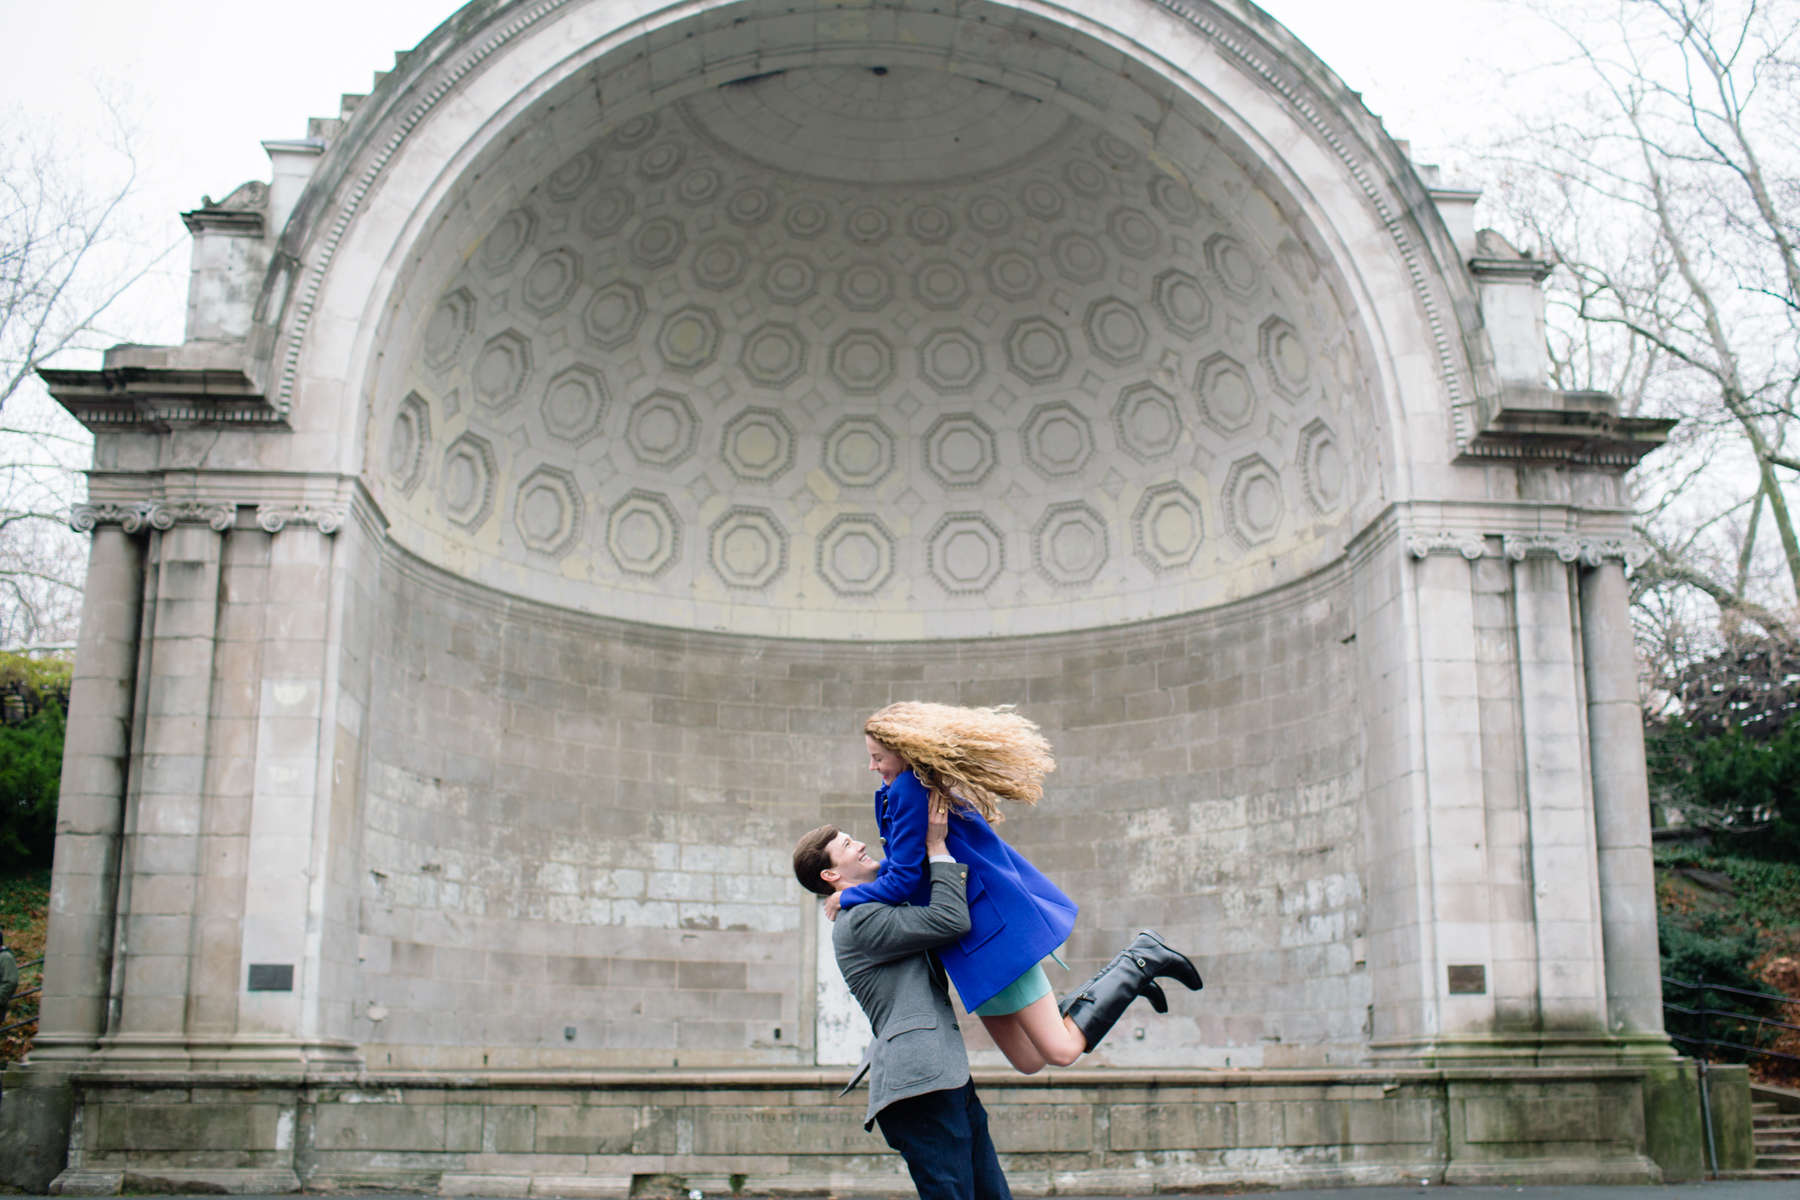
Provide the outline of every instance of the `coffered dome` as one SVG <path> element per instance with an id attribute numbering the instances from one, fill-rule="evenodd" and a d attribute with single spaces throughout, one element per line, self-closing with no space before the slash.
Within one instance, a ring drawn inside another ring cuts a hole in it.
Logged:
<path id="1" fill-rule="evenodd" d="M 1313 259 L 1250 180 L 1224 153 L 1171 162 L 1058 108 L 994 85 L 921 68 L 797 68 L 709 90 L 596 134 L 489 221 L 477 244 L 435 247 L 441 269 L 407 346 L 404 384 L 378 405 L 369 460 L 396 538 L 433 561 L 500 589 L 631 620 L 786 636 L 910 638 L 1039 632 L 1153 617 L 1214 605 L 1299 575 L 1341 554 L 1356 489 L 1362 377 L 1342 313 Z"/>

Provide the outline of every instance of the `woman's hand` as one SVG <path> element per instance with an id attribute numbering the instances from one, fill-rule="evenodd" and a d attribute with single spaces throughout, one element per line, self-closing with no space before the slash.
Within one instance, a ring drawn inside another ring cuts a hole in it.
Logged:
<path id="1" fill-rule="evenodd" d="M 926 846 L 928 857 L 947 854 L 947 833 L 949 818 L 947 809 L 941 807 L 934 801 L 931 807 L 927 829 Z"/>
<path id="2" fill-rule="evenodd" d="M 825 899 L 824 910 L 826 917 L 834 923 L 841 909 L 840 893 L 834 892 Z"/>

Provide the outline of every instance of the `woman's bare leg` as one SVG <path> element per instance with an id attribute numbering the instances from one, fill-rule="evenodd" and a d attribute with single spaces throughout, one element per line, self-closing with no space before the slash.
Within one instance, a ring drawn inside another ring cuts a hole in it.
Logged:
<path id="1" fill-rule="evenodd" d="M 1017 1071 L 1027 1075 L 1035 1074 L 1044 1068 L 1046 1061 L 1016 1020 L 1019 1014 L 1015 1013 L 1001 1016 L 980 1018 L 990 1036 Z"/>
<path id="2" fill-rule="evenodd" d="M 983 1017 L 983 1023 L 992 1038 L 1016 1069 L 1025 1074 L 1035 1074 L 1046 1065 L 1069 1066 L 1087 1050 L 1085 1038 L 1072 1022 L 1059 1014 L 1055 997 L 1047 994 L 1020 1011 L 1000 1017 Z"/>

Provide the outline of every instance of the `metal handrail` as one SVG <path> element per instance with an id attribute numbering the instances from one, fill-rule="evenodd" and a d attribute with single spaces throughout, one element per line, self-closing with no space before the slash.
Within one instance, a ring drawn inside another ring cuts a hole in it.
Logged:
<path id="1" fill-rule="evenodd" d="M 1662 983 L 1693 990 L 1702 990 L 1724 992 L 1742 996 L 1773 1001 L 1791 1005 L 1800 1005 L 1800 999 L 1780 994 L 1751 991 L 1702 981 L 1692 983 L 1665 976 L 1660 976 Z"/>
<path id="2" fill-rule="evenodd" d="M 1664 1000 L 1664 1010 L 1700 1019 L 1702 1037 L 1693 1038 L 1669 1033 L 1671 1040 L 1702 1048 L 1726 1048 L 1750 1054 L 1800 1063 L 1800 1056 L 1710 1037 L 1709 1021 L 1714 1018 L 1746 1024 L 1800 1032 L 1800 1025 L 1746 1013 L 1712 1008 L 1706 1004 L 1706 993 L 1713 991 L 1791 1005 L 1800 1005 L 1800 999 L 1777 994 L 1759 992 L 1706 982 L 1704 978 L 1692 983 L 1662 975 L 1662 983 L 1699 993 L 1699 1007 L 1691 1008 Z"/>

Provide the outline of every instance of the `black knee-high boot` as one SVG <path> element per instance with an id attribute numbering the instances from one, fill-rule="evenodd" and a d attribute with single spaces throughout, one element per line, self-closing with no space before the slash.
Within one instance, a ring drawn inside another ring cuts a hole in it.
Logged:
<path id="1" fill-rule="evenodd" d="M 1166 998 L 1155 981 L 1157 977 L 1173 978 L 1194 991 L 1203 987 L 1200 976 L 1190 960 L 1170 948 L 1152 931 L 1142 931 L 1106 967 L 1060 1002 L 1058 1010 L 1082 1032 L 1089 1052 L 1095 1048 L 1135 999 L 1143 995 L 1160 1014 L 1168 1011 Z"/>

